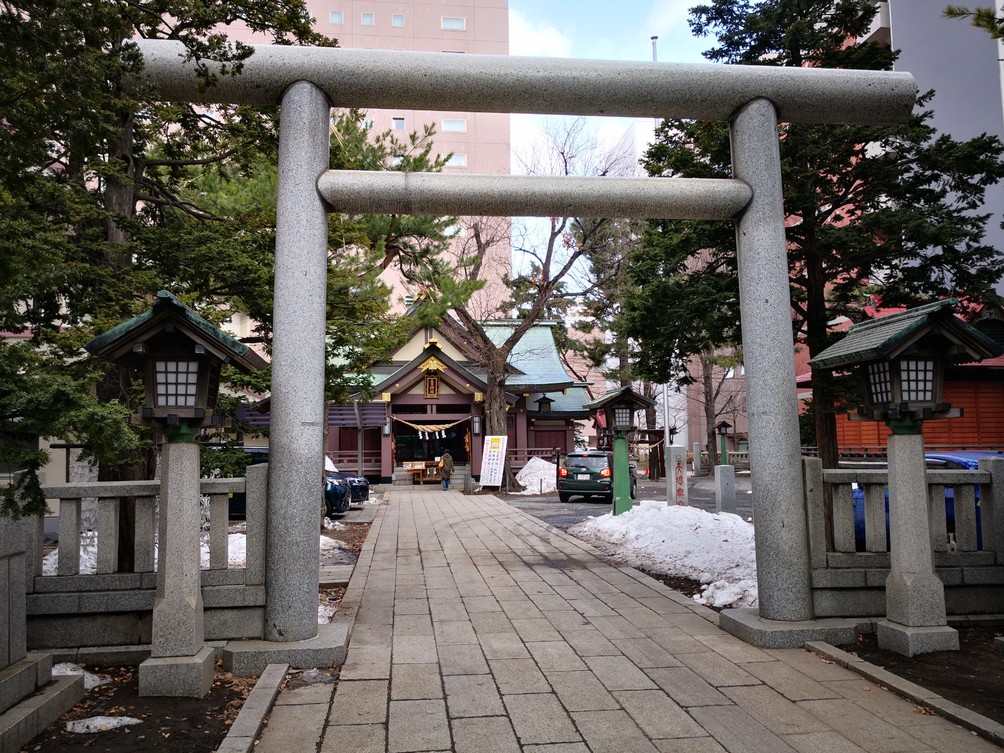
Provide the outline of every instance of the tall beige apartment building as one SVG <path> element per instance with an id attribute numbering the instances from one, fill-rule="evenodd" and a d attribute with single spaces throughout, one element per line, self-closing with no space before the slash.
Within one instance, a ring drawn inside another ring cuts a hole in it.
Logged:
<path id="1" fill-rule="evenodd" d="M 465 54 L 507 55 L 509 51 L 508 18 L 508 0 L 307 0 L 317 31 L 337 39 L 340 46 L 346 48 Z M 440 155 L 452 154 L 443 171 L 450 173 L 503 174 L 510 173 L 510 119 L 508 114 L 400 110 L 372 110 L 367 113 L 376 131 L 393 130 L 403 138 L 431 123 L 435 126 L 434 149 Z M 507 283 L 511 270 L 511 253 L 507 221 L 492 220 L 492 226 L 501 238 L 488 252 L 486 288 L 476 301 L 475 314 L 487 316 L 491 308 L 507 297 Z M 400 306 L 403 296 L 417 294 L 392 272 L 384 275 L 395 291 L 393 304 Z M 469 220 L 457 224 L 454 248 L 458 253 L 470 251 Z"/>

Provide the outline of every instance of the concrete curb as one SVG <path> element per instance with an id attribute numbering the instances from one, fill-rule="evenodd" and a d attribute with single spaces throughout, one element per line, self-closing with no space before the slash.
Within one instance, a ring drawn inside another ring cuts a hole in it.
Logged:
<path id="1" fill-rule="evenodd" d="M 980 736 L 998 745 L 1004 745 L 1004 725 L 954 703 L 933 692 L 900 677 L 886 670 L 839 649 L 827 643 L 814 641 L 805 643 L 805 648 L 814 653 L 832 661 L 922 706 L 932 709 L 942 716 L 974 732 Z"/>
<path id="2" fill-rule="evenodd" d="M 220 746 L 216 749 L 217 753 L 250 753 L 263 726 L 264 720 L 271 710 L 279 693 L 279 686 L 284 679 L 289 666 L 285 664 L 269 664 L 259 678 L 244 703 L 237 717 Z"/>

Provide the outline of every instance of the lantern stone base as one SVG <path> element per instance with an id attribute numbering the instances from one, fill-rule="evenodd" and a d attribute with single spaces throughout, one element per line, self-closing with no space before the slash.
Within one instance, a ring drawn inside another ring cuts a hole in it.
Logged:
<path id="1" fill-rule="evenodd" d="M 203 698 L 212 687 L 215 654 L 211 647 L 204 646 L 195 656 L 149 658 L 139 665 L 139 696 L 166 696 Z"/>
<path id="2" fill-rule="evenodd" d="M 910 657 L 916 655 L 938 651 L 959 650 L 959 641 L 958 632 L 953 628 L 946 626 L 909 626 L 887 620 L 877 623 L 878 647 Z"/>

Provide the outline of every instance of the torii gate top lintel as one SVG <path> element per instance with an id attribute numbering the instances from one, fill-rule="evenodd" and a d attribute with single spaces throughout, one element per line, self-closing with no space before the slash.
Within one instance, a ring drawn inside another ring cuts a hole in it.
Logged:
<path id="1" fill-rule="evenodd" d="M 865 124 L 903 121 L 910 115 L 918 92 L 912 74 L 899 72 L 783 67 L 617 61 L 258 45 L 238 76 L 222 75 L 214 87 L 202 88 L 183 43 L 169 40 L 141 40 L 137 42 L 144 59 L 143 81 L 154 84 L 163 100 L 274 106 L 294 81 L 309 81 L 325 92 L 334 107 L 428 109 L 431 102 L 437 110 L 456 111 L 728 120 L 749 100 L 763 97 L 773 103 L 781 122 Z"/>

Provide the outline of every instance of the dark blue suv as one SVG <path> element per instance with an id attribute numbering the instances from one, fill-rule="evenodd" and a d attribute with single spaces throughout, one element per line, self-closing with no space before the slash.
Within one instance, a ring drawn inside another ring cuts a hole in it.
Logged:
<path id="1" fill-rule="evenodd" d="M 980 459 L 991 457 L 1003 457 L 1002 451 L 949 451 L 943 452 L 925 453 L 926 466 L 930 470 L 978 470 Z M 854 508 L 854 522 L 856 549 L 862 552 L 865 548 L 865 526 L 864 491 L 856 487 L 852 492 Z M 955 522 L 954 489 L 950 487 L 945 489 L 946 513 L 946 526 L 948 533 L 954 534 Z M 982 550 L 982 527 L 979 486 L 975 487 L 977 548 Z M 889 492 L 886 488 L 885 497 L 885 508 L 887 549 L 889 545 Z"/>
<path id="2" fill-rule="evenodd" d="M 348 483 L 342 478 L 332 473 L 326 473 L 324 481 L 324 491 L 325 513 L 328 518 L 346 513 L 349 509 L 351 500 Z"/>

